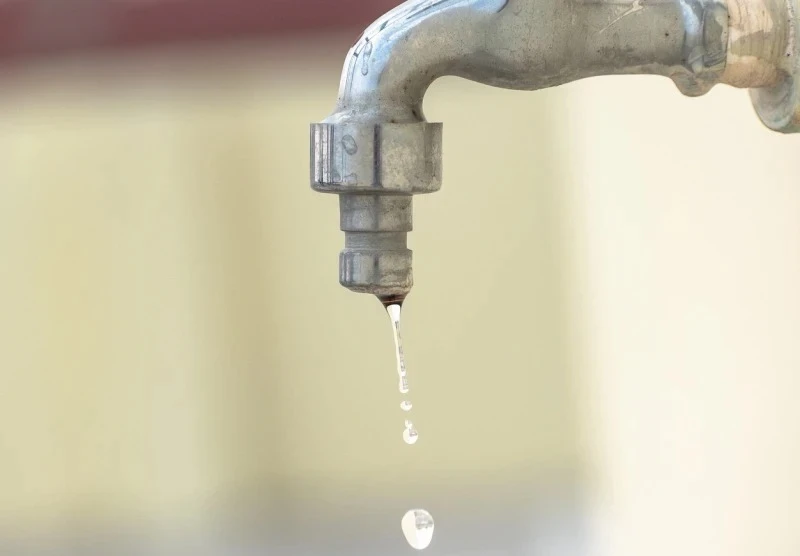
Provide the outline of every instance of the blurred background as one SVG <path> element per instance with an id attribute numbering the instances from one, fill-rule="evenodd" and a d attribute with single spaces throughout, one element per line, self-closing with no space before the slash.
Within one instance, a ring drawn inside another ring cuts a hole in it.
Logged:
<path id="1" fill-rule="evenodd" d="M 431 555 L 800 555 L 800 221 L 800 138 L 773 134 L 761 126 L 744 91 L 720 87 L 701 99 L 685 99 L 667 79 L 639 77 L 598 78 L 536 93 L 499 91 L 452 78 L 438 81 L 425 100 L 428 119 L 445 122 L 443 191 L 415 202 L 415 288 L 404 309 L 404 336 L 419 443 L 404 445 L 389 322 L 378 301 L 338 286 L 337 255 L 343 244 L 336 198 L 311 193 L 308 172 L 308 126 L 333 110 L 344 54 L 365 25 L 395 4 L 394 0 L 8 0 L 0 4 L 0 555 L 400 555 L 412 553 L 398 526 L 406 510 L 423 506 L 437 519 Z"/>

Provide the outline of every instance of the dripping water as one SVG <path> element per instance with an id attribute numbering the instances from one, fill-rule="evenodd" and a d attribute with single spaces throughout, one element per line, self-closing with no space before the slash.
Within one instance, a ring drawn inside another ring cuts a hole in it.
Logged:
<path id="1" fill-rule="evenodd" d="M 390 317 L 392 324 L 398 377 L 399 381 L 399 390 L 401 394 L 408 394 L 409 388 L 407 373 L 405 363 L 400 327 L 401 305 L 399 304 L 387 305 L 386 309 Z"/>
<path id="2" fill-rule="evenodd" d="M 413 424 L 410 420 L 405 420 L 405 428 L 403 432 L 403 438 L 406 443 L 410 445 L 416 444 L 419 436 L 418 433 Z"/>
<path id="3" fill-rule="evenodd" d="M 431 543 L 434 530 L 434 521 L 430 513 L 422 509 L 418 509 L 407 512 L 401 521 L 401 528 L 404 535 L 410 546 L 418 550 L 425 550 Z"/>
<path id="4" fill-rule="evenodd" d="M 422 509 L 408 511 L 401 521 L 401 528 L 404 536 L 411 547 L 418 550 L 424 550 L 431 544 L 434 528 L 434 522 L 430 513 Z M 400 331 L 400 321 L 403 298 L 380 298 L 391 320 L 394 340 L 397 370 L 400 393 L 406 396 L 409 392 L 409 385 L 403 350 L 402 337 Z M 415 445 L 419 438 L 419 433 L 410 419 L 404 419 L 403 439 L 407 445 Z M 401 410 L 408 414 L 413 407 L 411 402 L 407 399 L 403 399 L 400 404 Z"/>
<path id="5" fill-rule="evenodd" d="M 409 385 L 404 355 L 402 339 L 400 328 L 400 323 L 403 299 L 396 297 L 391 298 L 380 298 L 391 320 L 395 349 L 395 355 L 398 379 L 398 389 L 401 394 L 406 395 L 409 393 Z M 410 420 L 405 420 L 405 425 L 403 433 L 403 439 L 407 444 L 412 445 L 416 443 L 418 439 L 418 432 Z M 411 411 L 413 404 L 407 399 L 403 399 L 400 404 L 401 410 L 407 413 Z"/>

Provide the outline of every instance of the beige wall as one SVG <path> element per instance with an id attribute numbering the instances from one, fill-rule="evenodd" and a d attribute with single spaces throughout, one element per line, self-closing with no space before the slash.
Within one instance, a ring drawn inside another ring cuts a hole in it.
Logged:
<path id="1" fill-rule="evenodd" d="M 596 483 L 597 544 L 608 554 L 790 555 L 800 553 L 800 474 L 800 408 L 795 401 L 800 379 L 800 137 L 772 134 L 761 127 L 744 92 L 720 87 L 701 99 L 681 98 L 667 82 L 643 78 L 593 80 L 570 87 L 573 109 L 566 114 L 575 164 L 569 202 L 576 236 L 574 321 L 583 331 L 585 349 L 581 383 Z"/>
<path id="2" fill-rule="evenodd" d="M 307 124 L 328 114 L 335 96 L 343 40 L 335 45 L 248 48 L 43 65 L 18 73 L 0 97 L 0 308 L 0 529 L 60 527 L 67 523 L 192 522 L 244 504 L 299 498 L 312 505 L 346 495 L 374 501 L 414 495 L 460 499 L 479 491 L 536 489 L 541 484 L 582 484 L 590 496 L 595 552 L 610 554 L 796 554 L 800 539 L 793 522 L 797 516 L 800 416 L 793 402 L 800 359 L 800 258 L 797 138 L 772 135 L 760 129 L 744 92 L 716 91 L 704 99 L 683 99 L 666 80 L 632 78 L 602 79 L 534 94 L 492 90 L 450 79 L 434 85 L 425 108 L 430 119 L 445 122 L 445 190 L 415 203 L 416 289 L 407 304 L 404 329 L 420 443 L 411 450 L 403 446 L 388 324 L 376 301 L 348 293 L 336 284 L 338 251 L 342 245 L 336 200 L 308 190 Z"/>
<path id="3" fill-rule="evenodd" d="M 446 191 L 416 202 L 417 287 L 404 312 L 404 331 L 420 440 L 413 450 L 403 444 L 389 323 L 377 301 L 349 293 L 337 284 L 337 256 L 343 244 L 336 198 L 312 194 L 308 184 L 308 124 L 327 115 L 335 98 L 341 46 L 328 55 L 296 53 L 298 65 L 269 59 L 269 53 L 244 47 L 209 55 L 175 55 L 43 66 L 21 73 L 2 99 L 0 218 L 1 393 L 0 519 L 9 527 L 66 521 L 199 520 L 244 503 L 308 496 L 312 505 L 345 493 L 373 502 L 414 492 L 441 498 L 530 489 L 552 481 L 573 485 L 579 465 L 560 279 L 563 249 L 557 233 L 559 170 L 550 136 L 542 131 L 560 97 L 494 92 L 452 81 L 436 86 L 430 113 L 448 122 Z"/>

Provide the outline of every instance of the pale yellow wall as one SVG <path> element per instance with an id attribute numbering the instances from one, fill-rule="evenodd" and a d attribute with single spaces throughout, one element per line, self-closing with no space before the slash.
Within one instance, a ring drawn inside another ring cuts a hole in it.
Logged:
<path id="1" fill-rule="evenodd" d="M 406 307 L 405 336 L 420 442 L 412 451 L 403 446 L 388 324 L 374 300 L 348 293 L 336 284 L 338 251 L 342 245 L 336 200 L 308 190 L 308 122 L 325 116 L 333 106 L 344 39 L 329 46 L 296 45 L 52 64 L 21 72 L 0 96 L 0 529 L 74 520 L 191 520 L 257 497 L 261 503 L 298 496 L 310 504 L 342 494 L 377 500 L 411 491 L 461 493 L 578 481 L 590 495 L 595 554 L 796 555 L 800 416 L 794 400 L 800 366 L 800 194 L 797 138 L 773 135 L 760 128 L 744 92 L 721 89 L 702 99 L 683 99 L 668 81 L 651 78 L 599 79 L 537 94 L 496 91 L 452 79 L 434 85 L 425 107 L 430 119 L 446 122 L 444 191 L 415 201 L 416 288 Z"/>
<path id="2" fill-rule="evenodd" d="M 557 232 L 559 172 L 549 126 L 560 97 L 492 91 L 452 80 L 435 86 L 428 108 L 432 118 L 447 121 L 445 191 L 416 202 L 416 287 L 404 314 L 404 332 L 420 443 L 412 450 L 403 444 L 389 323 L 375 299 L 349 293 L 338 285 L 337 256 L 343 244 L 336 198 L 311 193 L 308 175 L 308 123 L 326 117 L 335 98 L 343 40 L 308 53 L 291 44 L 272 50 L 242 47 L 217 52 L 58 63 L 21 72 L 2 97 L 0 217 L 0 451 L 0 519 L 10 526 L 99 519 L 123 521 L 203 518 L 254 497 L 269 502 L 273 491 L 317 501 L 345 493 L 375 500 L 414 491 L 475 493 L 499 487 L 514 491 L 553 481 L 573 483 L 579 467 L 560 281 L 563 249 Z M 290 48 L 295 63 L 274 59 Z"/>
<path id="3" fill-rule="evenodd" d="M 596 551 L 601 554 L 750 556 L 760 554 L 791 556 L 800 553 L 800 406 L 796 403 L 800 377 L 800 137 L 772 134 L 759 124 L 745 92 L 720 87 L 701 99 L 681 98 L 668 81 L 634 77 L 622 79 L 603 78 L 573 85 L 566 91 L 572 109 L 565 114 L 573 153 L 580 163 L 573 165 L 567 202 L 575 230 L 574 317 L 584 348 L 580 383 L 595 483 Z"/>

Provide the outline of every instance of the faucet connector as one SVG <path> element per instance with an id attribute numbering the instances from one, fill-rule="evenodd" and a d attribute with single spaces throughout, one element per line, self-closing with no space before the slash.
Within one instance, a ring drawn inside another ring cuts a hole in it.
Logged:
<path id="1" fill-rule="evenodd" d="M 413 286 L 412 263 L 412 253 L 407 247 L 407 234 L 394 232 L 374 233 L 346 232 L 345 248 L 340 254 L 340 284 L 357 293 L 369 293 L 382 298 L 405 298 Z"/>
<path id="2" fill-rule="evenodd" d="M 409 292 L 413 284 L 412 267 L 412 253 L 407 247 L 407 235 L 413 228 L 412 213 L 412 197 L 408 195 L 342 194 L 340 200 L 341 230 L 345 232 L 345 248 L 340 255 L 340 283 L 352 291 L 372 294 L 382 298 L 391 297 L 404 298 Z"/>
<path id="3" fill-rule="evenodd" d="M 312 160 L 312 188 L 317 191 L 340 194 L 340 227 L 345 233 L 345 248 L 340 255 L 340 283 L 352 291 L 373 294 L 382 298 L 404 298 L 413 286 L 412 253 L 407 247 L 407 233 L 413 230 L 412 195 L 438 191 L 441 185 L 441 151 L 442 125 L 425 122 L 383 123 L 340 122 L 311 124 Z"/>

